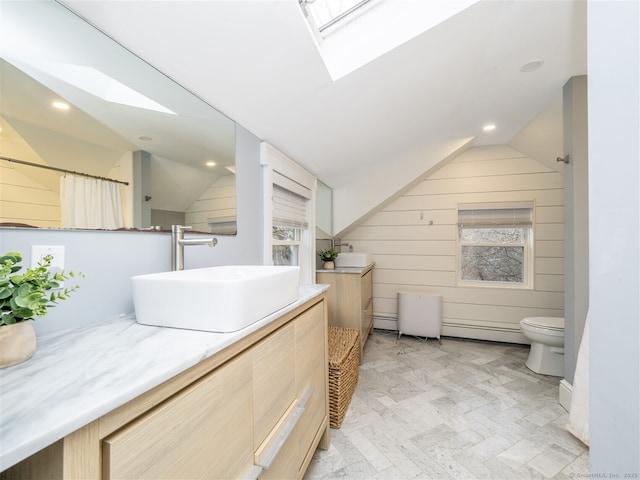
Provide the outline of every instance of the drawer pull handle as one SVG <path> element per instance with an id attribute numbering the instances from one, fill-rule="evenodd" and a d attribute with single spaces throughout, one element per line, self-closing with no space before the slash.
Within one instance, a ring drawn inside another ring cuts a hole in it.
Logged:
<path id="1" fill-rule="evenodd" d="M 290 417 L 286 424 L 278 434 L 269 450 L 265 455 L 258 466 L 263 469 L 268 470 L 284 445 L 300 419 L 304 411 L 306 405 L 314 390 L 314 387 L 308 387 L 298 403 L 293 414 Z"/>
<path id="2" fill-rule="evenodd" d="M 244 478 L 244 480 L 257 480 L 260 476 L 263 470 L 264 469 L 260 466 L 254 465 L 252 467 Z"/>

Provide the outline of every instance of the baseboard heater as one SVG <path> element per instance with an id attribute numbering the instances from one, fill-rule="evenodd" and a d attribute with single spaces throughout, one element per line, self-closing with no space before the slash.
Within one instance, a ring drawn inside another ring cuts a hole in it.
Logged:
<path id="1" fill-rule="evenodd" d="M 522 334 L 519 328 L 511 328 L 482 325 L 472 325 L 447 321 L 443 316 L 441 337 L 446 337 L 459 338 L 497 342 L 520 344 L 529 344 L 527 340 Z M 374 315 L 374 328 L 380 330 L 394 332 L 398 332 L 398 317 L 392 316 Z M 420 331 L 416 336 L 421 337 L 424 332 Z"/>

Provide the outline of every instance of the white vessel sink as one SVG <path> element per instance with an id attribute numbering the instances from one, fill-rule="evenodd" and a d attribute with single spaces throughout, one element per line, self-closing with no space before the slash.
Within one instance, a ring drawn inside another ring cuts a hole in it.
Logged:
<path id="1" fill-rule="evenodd" d="M 141 324 L 227 333 L 239 330 L 273 313 L 295 301 L 298 297 L 299 277 L 299 267 L 247 265 L 249 266 L 223 266 L 132 276 L 133 298 L 137 322 Z"/>
<path id="2" fill-rule="evenodd" d="M 335 267 L 366 267 L 372 263 L 372 258 L 370 253 L 360 252 L 345 252 L 339 254 L 335 261 Z"/>

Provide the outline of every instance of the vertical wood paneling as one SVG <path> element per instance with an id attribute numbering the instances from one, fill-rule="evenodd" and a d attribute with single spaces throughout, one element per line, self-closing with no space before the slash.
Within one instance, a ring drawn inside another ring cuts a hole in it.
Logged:
<path id="1" fill-rule="evenodd" d="M 468 332 L 472 338 L 486 338 L 486 329 L 519 332 L 519 323 L 522 318 L 533 315 L 563 316 L 564 294 L 564 200 L 562 175 L 506 146 L 472 148 L 440 169 L 369 218 L 342 239 L 353 246 L 356 251 L 370 251 L 376 263 L 374 271 L 374 316 L 393 319 L 397 318 L 397 291 L 423 291 L 443 295 L 443 321 L 446 325 L 470 327 L 456 330 Z M 524 289 L 457 286 L 457 207 L 458 203 L 511 201 L 532 199 L 535 203 L 534 222 L 534 285 L 532 289 Z M 474 336 L 474 327 L 484 330 L 483 337 Z M 496 333 L 496 341 L 504 338 Z"/>

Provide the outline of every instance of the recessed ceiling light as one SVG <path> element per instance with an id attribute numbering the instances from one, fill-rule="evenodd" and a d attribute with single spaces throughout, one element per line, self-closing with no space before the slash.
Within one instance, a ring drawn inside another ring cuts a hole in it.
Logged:
<path id="1" fill-rule="evenodd" d="M 532 61 L 525 64 L 520 68 L 521 72 L 527 73 L 530 72 L 534 71 L 540 68 L 541 68 L 545 61 L 541 60 L 534 60 L 536 61 Z"/>
<path id="2" fill-rule="evenodd" d="M 214 167 L 216 164 L 215 162 L 211 161 L 207 161 L 206 164 L 206 166 L 210 167 Z"/>
<path id="3" fill-rule="evenodd" d="M 139 139 L 143 141 L 151 141 L 152 139 L 152 137 L 146 136 L 140 136 Z"/>
<path id="4" fill-rule="evenodd" d="M 70 108 L 69 104 L 66 103 L 61 101 L 54 101 L 53 103 L 52 101 L 52 106 L 57 109 L 62 110 L 69 110 Z"/>
<path id="5" fill-rule="evenodd" d="M 492 131 L 496 129 L 496 125 L 494 124 L 488 124 L 483 127 L 484 132 L 485 131 Z"/>

